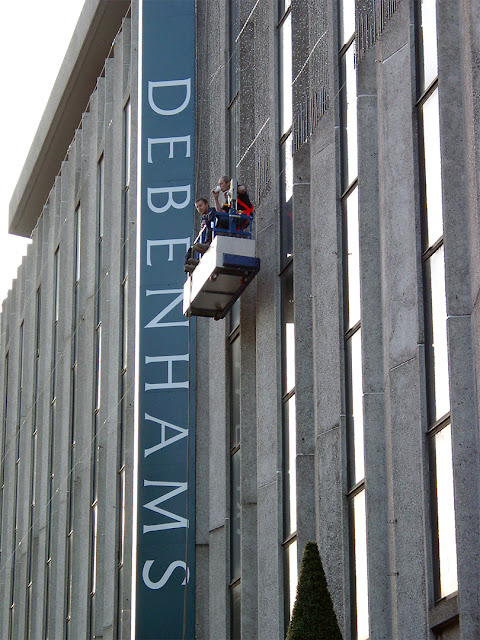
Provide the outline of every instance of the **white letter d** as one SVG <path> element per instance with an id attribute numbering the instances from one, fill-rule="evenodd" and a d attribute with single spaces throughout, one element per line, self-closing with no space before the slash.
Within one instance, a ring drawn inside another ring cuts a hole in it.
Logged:
<path id="1" fill-rule="evenodd" d="M 191 93 L 191 79 L 189 78 L 183 80 L 159 81 L 155 82 L 153 81 L 149 81 L 148 86 L 148 98 L 151 109 L 160 115 L 171 116 L 177 114 L 184 110 L 190 101 Z M 184 101 L 179 107 L 172 109 L 163 109 L 157 106 L 154 100 L 153 93 L 154 89 L 164 87 L 182 86 L 182 85 L 186 87 L 186 96 Z"/>

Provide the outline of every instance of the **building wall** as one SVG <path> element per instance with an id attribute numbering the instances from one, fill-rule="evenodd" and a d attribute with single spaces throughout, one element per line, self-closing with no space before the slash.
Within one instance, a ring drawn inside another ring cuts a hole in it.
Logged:
<path id="1" fill-rule="evenodd" d="M 133 454 L 134 336 L 136 184 L 133 170 L 128 185 L 125 180 L 125 107 L 130 99 L 132 121 L 136 123 L 136 43 L 137 17 L 125 19 L 47 200 L 32 234 L 32 243 L 2 310 L 1 359 L 9 362 L 8 369 L 2 364 L 1 449 L 2 453 L 0 603 L 0 624 L 4 638 L 75 638 L 85 637 L 130 638 Z M 136 166 L 136 128 L 131 126 L 130 165 Z"/>
<path id="2" fill-rule="evenodd" d="M 197 197 L 208 195 L 220 176 L 228 173 L 244 181 L 256 206 L 255 229 L 261 271 L 225 320 L 196 319 L 196 629 L 198 638 L 280 638 L 285 637 L 304 543 L 316 539 L 344 639 L 480 638 L 478 566 L 480 531 L 478 383 L 479 342 L 478 107 L 478 9 L 475 2 L 393 0 L 373 1 L 206 0 L 197 4 Z M 2 311 L 0 363 L 0 624 L 6 638 L 129 638 L 132 536 L 137 131 L 137 3 L 133 3 L 33 232 L 31 245 Z M 422 39 L 421 12 L 436 6 L 434 41 Z M 422 82 L 423 54 L 434 42 L 437 66 L 430 81 Z M 130 99 L 130 179 L 125 175 L 125 109 Z M 430 126 L 440 131 L 438 150 L 429 136 Z M 445 577 L 446 558 L 456 562 L 456 571 Z M 438 237 L 430 238 L 432 205 Z M 438 179 L 432 190 L 430 167 Z"/>
<path id="3" fill-rule="evenodd" d="M 223 324 L 198 319 L 197 451 L 199 473 L 197 477 L 197 624 L 199 637 L 283 637 L 289 569 L 284 557 L 293 540 L 299 565 L 304 542 L 316 538 L 343 637 L 397 638 L 474 637 L 478 634 L 478 585 L 465 558 L 478 556 L 478 317 L 478 214 L 475 148 L 477 113 L 473 88 L 478 44 L 474 29 L 475 3 L 436 2 L 438 80 L 422 88 L 422 15 L 436 3 L 408 1 L 356 3 L 356 21 L 353 2 L 292 3 L 293 259 L 289 268 L 282 256 L 282 87 L 280 57 L 283 3 L 232 1 L 225 6 L 211 1 L 199 7 L 198 82 L 199 124 L 197 197 L 208 195 L 221 174 L 233 174 L 246 183 L 256 206 L 257 255 L 263 260 L 260 273 L 239 302 L 239 326 L 228 317 Z M 442 330 L 448 338 L 447 412 L 434 413 L 439 400 L 441 337 L 432 300 L 431 257 L 440 248 L 445 254 L 446 312 Z M 435 144 L 427 136 L 436 116 L 440 132 L 437 222 L 444 223 L 436 247 L 427 246 L 427 213 L 434 203 L 425 170 Z M 288 539 L 284 532 L 289 471 L 287 458 L 292 449 L 282 412 L 295 395 L 296 530 Z M 286 274 L 293 272 L 295 351 L 295 387 L 287 394 L 283 385 L 282 326 L 288 322 Z M 445 558 L 436 547 L 455 531 L 458 588 L 440 585 Z M 346 85 L 342 62 L 351 42 L 341 36 L 343 10 L 346 24 L 357 30 L 353 95 Z M 240 440 L 232 444 L 230 429 L 239 383 Z M 238 94 L 231 88 L 231 60 L 239 60 Z M 348 310 L 357 295 L 360 321 L 350 327 Z M 241 572 L 232 576 L 234 544 L 240 544 Z M 239 502 L 232 460 L 241 451 Z M 422 107 L 438 90 L 438 116 Z M 357 133 L 353 138 L 345 100 L 353 104 Z M 454 491 L 455 517 L 442 515 L 453 503 L 444 488 Z M 358 232 L 352 224 L 353 194 L 358 203 Z M 238 543 L 232 539 L 232 529 L 240 519 Z M 360 272 L 355 276 L 352 255 L 356 252 Z M 240 362 L 239 382 L 231 371 Z M 232 594 L 241 591 L 241 605 Z"/>

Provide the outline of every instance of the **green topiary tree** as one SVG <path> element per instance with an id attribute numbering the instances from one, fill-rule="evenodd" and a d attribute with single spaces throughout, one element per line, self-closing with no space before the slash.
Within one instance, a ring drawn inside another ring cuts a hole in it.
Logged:
<path id="1" fill-rule="evenodd" d="M 316 542 L 310 541 L 305 544 L 301 565 L 296 598 L 291 619 L 285 640 L 342 640 L 342 635 L 339 628 Z"/>

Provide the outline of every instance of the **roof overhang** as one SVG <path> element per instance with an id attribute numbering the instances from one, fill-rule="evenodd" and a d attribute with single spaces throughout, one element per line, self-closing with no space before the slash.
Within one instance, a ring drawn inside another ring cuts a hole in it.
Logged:
<path id="1" fill-rule="evenodd" d="M 9 208 L 9 232 L 21 236 L 30 237 L 44 206 L 81 119 L 105 62 L 116 34 L 130 5 L 130 0 L 86 0 L 55 83 L 23 168 L 12 196 Z"/>

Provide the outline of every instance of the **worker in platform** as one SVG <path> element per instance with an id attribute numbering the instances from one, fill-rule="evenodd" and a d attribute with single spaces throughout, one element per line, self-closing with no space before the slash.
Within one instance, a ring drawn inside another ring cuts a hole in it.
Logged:
<path id="1" fill-rule="evenodd" d="M 205 230 L 202 236 L 202 242 L 210 244 L 212 237 L 212 223 L 215 218 L 216 209 L 214 207 L 210 207 L 207 199 L 203 197 L 195 201 L 195 206 L 196 210 L 201 217 L 201 229 Z"/>
<path id="2" fill-rule="evenodd" d="M 202 249 L 206 250 L 212 239 L 212 224 L 215 219 L 216 209 L 209 206 L 208 200 L 203 197 L 195 200 L 195 209 L 201 217 L 200 229 L 202 232 L 201 241 Z M 192 272 L 199 261 L 193 258 L 193 247 L 190 247 L 185 254 L 185 259 L 184 268 L 185 272 Z"/>
<path id="3" fill-rule="evenodd" d="M 214 188 L 212 192 L 215 202 L 215 208 L 217 212 L 228 212 L 230 208 L 228 193 L 231 186 L 231 178 L 225 175 L 218 179 L 218 186 Z M 253 207 L 244 184 L 239 183 L 237 186 L 237 209 L 241 212 L 250 215 L 253 213 Z M 220 204 L 220 196 L 221 192 L 223 196 L 223 202 Z"/>

